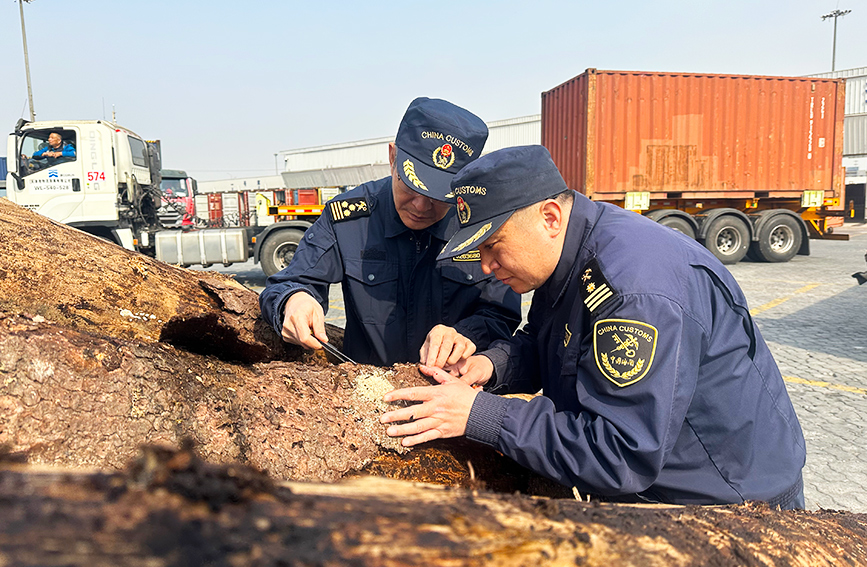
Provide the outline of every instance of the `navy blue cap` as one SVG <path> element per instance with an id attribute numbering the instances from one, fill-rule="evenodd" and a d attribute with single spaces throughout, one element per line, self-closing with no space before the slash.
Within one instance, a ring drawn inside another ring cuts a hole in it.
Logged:
<path id="1" fill-rule="evenodd" d="M 457 215 L 462 228 L 451 238 L 437 258 L 439 260 L 450 258 L 472 249 L 488 238 L 507 221 L 515 211 L 569 190 L 546 148 L 540 145 L 530 145 L 505 148 L 486 155 L 466 166 L 454 178 L 451 183 L 452 191 L 456 199 Z"/>
<path id="2" fill-rule="evenodd" d="M 481 119 L 468 111 L 444 100 L 420 97 L 414 100 L 408 108 L 401 122 L 396 139 L 397 153 L 395 165 L 402 181 L 409 187 L 419 193 L 439 201 L 454 202 L 454 197 L 450 191 L 450 181 L 459 170 L 480 156 L 488 135 L 488 128 Z"/>

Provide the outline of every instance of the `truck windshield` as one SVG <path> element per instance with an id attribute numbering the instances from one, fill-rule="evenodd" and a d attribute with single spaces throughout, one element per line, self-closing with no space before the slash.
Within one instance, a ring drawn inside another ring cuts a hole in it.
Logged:
<path id="1" fill-rule="evenodd" d="M 160 189 L 164 195 L 174 197 L 185 197 L 189 196 L 186 184 L 186 179 L 169 179 L 163 178 L 160 184 Z"/>

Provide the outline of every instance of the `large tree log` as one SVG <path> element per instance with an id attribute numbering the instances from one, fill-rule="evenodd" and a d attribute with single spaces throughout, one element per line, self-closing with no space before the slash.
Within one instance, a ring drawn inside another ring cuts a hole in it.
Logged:
<path id="1" fill-rule="evenodd" d="M 370 477 L 337 484 L 289 483 L 274 485 L 267 476 L 241 466 L 218 467 L 201 462 L 191 453 L 150 448 L 125 474 L 104 475 L 39 472 L 15 465 L 0 466 L 0 565 L 166 566 L 171 565 L 364 565 L 377 566 L 418 565 L 539 566 L 586 565 L 651 566 L 805 566 L 867 565 L 867 515 L 828 512 L 777 512 L 763 505 L 712 507 L 634 506 L 596 504 L 457 489 L 450 490 Z"/>
<path id="2" fill-rule="evenodd" d="M 258 295 L 223 274 L 187 270 L 129 251 L 99 238 L 55 222 L 0 198 L 0 311 L 38 315 L 57 323 L 107 336 L 151 342 L 168 342 L 202 354 L 217 354 L 221 359 L 251 362 L 294 359 L 300 355 L 300 349 L 286 345 L 259 316 Z"/>
<path id="3" fill-rule="evenodd" d="M 186 438 L 194 439 L 205 458 L 218 463 L 243 462 L 268 471 L 279 479 L 333 481 L 362 471 L 390 477 L 471 486 L 471 475 L 495 490 L 555 494 L 563 491 L 494 452 L 464 441 L 444 441 L 410 452 L 388 436 L 377 418 L 387 407 L 381 396 L 395 387 L 428 383 L 413 366 L 403 365 L 388 369 L 348 364 L 332 366 L 319 357 L 311 357 L 305 362 L 276 362 L 247 365 L 224 362 L 214 357 L 185 352 L 171 345 L 105 337 L 40 320 L 0 313 L 0 443 L 10 451 L 27 455 L 30 463 L 122 468 L 142 443 L 177 443 Z"/>
<path id="4" fill-rule="evenodd" d="M 499 455 L 466 442 L 452 441 L 433 444 L 411 453 L 386 436 L 377 418 L 385 409 L 381 396 L 396 386 L 428 383 L 411 366 L 386 370 L 365 366 L 327 366 L 324 358 L 288 348 L 260 318 L 257 295 L 229 278 L 181 269 L 147 258 L 0 200 L 0 354 L 0 443 L 28 456 L 31 462 L 68 466 L 122 467 L 140 444 L 195 439 L 207 459 L 222 463 L 241 461 L 272 472 L 277 478 L 330 481 L 364 471 L 386 476 L 461 485 L 485 483 L 500 490 L 562 491 Z M 329 325 L 329 332 L 340 344 L 341 331 Z"/>

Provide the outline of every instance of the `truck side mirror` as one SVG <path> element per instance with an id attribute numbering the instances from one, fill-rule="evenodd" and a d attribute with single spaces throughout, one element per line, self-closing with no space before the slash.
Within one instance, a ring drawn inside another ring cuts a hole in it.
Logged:
<path id="1" fill-rule="evenodd" d="M 18 190 L 23 190 L 25 185 L 24 181 L 17 173 L 9 171 L 10 175 L 15 179 L 17 186 Z"/>

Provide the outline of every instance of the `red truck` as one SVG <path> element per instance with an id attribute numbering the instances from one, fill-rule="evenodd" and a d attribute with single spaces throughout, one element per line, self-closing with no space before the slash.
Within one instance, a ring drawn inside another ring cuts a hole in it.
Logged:
<path id="1" fill-rule="evenodd" d="M 542 94 L 542 143 L 548 148 L 568 185 L 594 200 L 610 202 L 642 214 L 700 241 L 725 263 L 733 264 L 748 254 L 754 259 L 775 262 L 789 261 L 795 254 L 809 254 L 809 238 L 848 239 L 848 235 L 834 234 L 832 229 L 842 226 L 844 220 L 842 151 L 843 147 L 844 81 L 840 79 L 590 70 Z"/>

